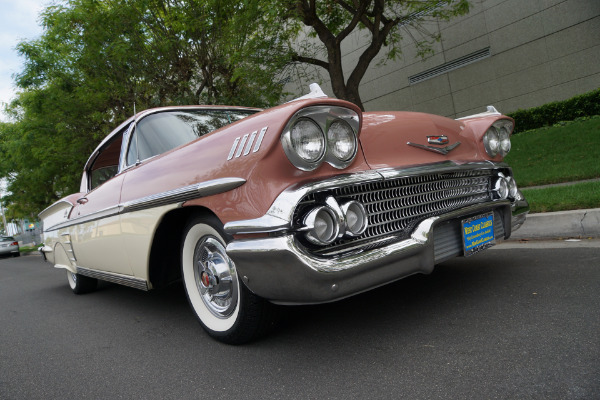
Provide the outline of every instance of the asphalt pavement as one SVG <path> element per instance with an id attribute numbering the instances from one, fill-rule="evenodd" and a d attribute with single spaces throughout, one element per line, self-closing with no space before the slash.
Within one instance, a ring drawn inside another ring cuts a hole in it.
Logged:
<path id="1" fill-rule="evenodd" d="M 284 307 L 281 324 L 266 338 L 243 346 L 227 346 L 210 339 L 195 320 L 180 284 L 147 292 L 103 282 L 95 293 L 78 296 L 69 291 L 65 273 L 43 262 L 40 256 L 0 259 L 0 400 L 73 399 L 333 399 L 518 399 L 569 400 L 600 399 L 600 239 L 575 241 L 507 241 L 471 257 L 453 259 L 438 266 L 431 275 L 416 275 L 339 302 L 314 306 Z"/>

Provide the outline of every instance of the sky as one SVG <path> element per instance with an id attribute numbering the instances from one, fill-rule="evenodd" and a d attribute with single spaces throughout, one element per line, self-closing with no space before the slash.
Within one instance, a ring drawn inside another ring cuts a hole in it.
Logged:
<path id="1" fill-rule="evenodd" d="M 22 58 L 18 56 L 15 47 L 22 39 L 30 40 L 38 37 L 42 34 L 42 29 L 39 24 L 39 14 L 47 5 L 51 4 L 51 0 L 0 0 L 0 40 L 0 104 L 0 120 L 6 121 L 6 118 L 2 111 L 4 108 L 4 103 L 8 103 L 14 96 L 15 90 L 12 75 L 21 71 L 23 62 Z"/>

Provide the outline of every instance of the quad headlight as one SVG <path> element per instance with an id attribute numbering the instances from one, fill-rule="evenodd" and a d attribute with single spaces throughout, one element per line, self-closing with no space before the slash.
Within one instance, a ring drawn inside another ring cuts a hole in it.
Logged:
<path id="1" fill-rule="evenodd" d="M 301 110 L 294 115 L 287 125 L 282 134 L 281 139 L 282 145 L 288 159 L 299 169 L 305 171 L 311 171 L 318 168 L 324 161 L 339 169 L 346 168 L 354 159 L 357 153 L 358 143 L 359 116 L 356 112 L 348 108 L 333 106 L 313 106 Z"/>
<path id="2" fill-rule="evenodd" d="M 497 129 L 493 126 L 488 129 L 484 135 L 483 139 L 484 145 L 486 151 L 491 157 L 495 157 L 498 153 L 500 146 L 500 141 Z"/>
<path id="3" fill-rule="evenodd" d="M 357 140 L 356 135 L 349 123 L 341 119 L 337 119 L 329 126 L 327 134 L 328 149 L 329 149 L 331 156 L 343 163 L 354 158 L 357 150 Z"/>
<path id="4" fill-rule="evenodd" d="M 311 164 L 317 163 L 319 161 L 323 158 L 325 151 L 325 138 L 319 126 L 313 121 L 307 118 L 302 118 L 297 121 L 292 128 L 290 134 L 290 142 L 295 154 L 306 163 Z"/>
<path id="5" fill-rule="evenodd" d="M 503 157 L 507 155 L 511 148 L 510 135 L 513 129 L 513 125 L 512 121 L 506 120 L 498 120 L 487 130 L 483 137 L 484 148 L 490 157 L 495 157 L 498 153 Z"/>

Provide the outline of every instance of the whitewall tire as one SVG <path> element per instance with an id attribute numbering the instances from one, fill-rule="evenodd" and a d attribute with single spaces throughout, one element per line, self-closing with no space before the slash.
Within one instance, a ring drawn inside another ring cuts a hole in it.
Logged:
<path id="1" fill-rule="evenodd" d="M 89 277 L 74 273 L 66 269 L 68 283 L 72 291 L 76 294 L 82 294 L 91 292 L 95 290 L 97 286 L 97 279 Z"/>
<path id="2" fill-rule="evenodd" d="M 225 249 L 226 245 L 220 222 L 213 217 L 196 217 L 189 222 L 184 231 L 182 242 L 182 277 L 188 300 L 198 320 L 209 335 L 225 343 L 238 344 L 253 340 L 265 332 L 272 322 L 271 311 L 273 307 L 270 303 L 250 292 L 240 281 L 233 261 L 228 257 Z"/>

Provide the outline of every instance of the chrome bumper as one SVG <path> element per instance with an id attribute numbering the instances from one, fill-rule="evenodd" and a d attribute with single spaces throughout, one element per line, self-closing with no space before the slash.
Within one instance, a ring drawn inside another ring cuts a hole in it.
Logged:
<path id="1" fill-rule="evenodd" d="M 319 258 L 307 253 L 297 244 L 293 234 L 285 233 L 275 237 L 240 240 L 235 240 L 227 246 L 227 252 L 235 263 L 239 275 L 250 290 L 260 296 L 279 304 L 309 304 L 335 301 L 394 281 L 418 273 L 430 273 L 435 266 L 433 232 L 435 226 L 445 221 L 456 219 L 494 209 L 501 212 L 504 228 L 504 239 L 508 238 L 512 231 L 522 225 L 529 210 L 528 202 L 521 196 L 521 199 L 511 204 L 508 200 L 488 202 L 470 206 L 441 215 L 425 219 L 413 231 L 410 238 L 379 248 L 337 258 Z"/>

